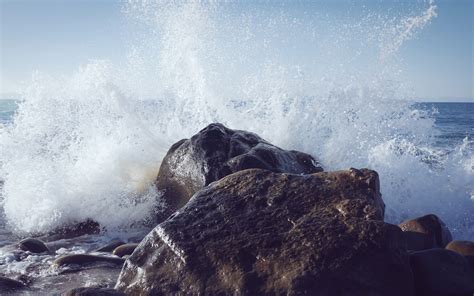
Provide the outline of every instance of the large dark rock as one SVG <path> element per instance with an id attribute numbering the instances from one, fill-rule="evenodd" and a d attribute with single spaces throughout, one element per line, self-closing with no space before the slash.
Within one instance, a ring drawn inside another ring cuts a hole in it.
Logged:
<path id="1" fill-rule="evenodd" d="M 470 296 L 474 294 L 474 271 L 465 257 L 453 251 L 438 248 L 414 252 L 410 256 L 410 261 L 414 275 L 416 292 L 416 296 Z"/>
<path id="2" fill-rule="evenodd" d="M 284 150 L 269 143 L 253 133 L 230 129 L 221 124 L 211 124 L 189 139 L 183 139 L 172 146 L 163 160 L 159 172 L 156 183 L 158 189 L 163 191 L 168 210 L 162 215 L 161 220 L 187 203 L 191 196 L 200 189 L 208 184 L 232 173 L 246 169 L 253 168 L 266 169 L 275 172 L 282 172 L 298 174 L 308 174 L 319 172 L 323 170 L 312 156 L 301 152 Z"/>
<path id="3" fill-rule="evenodd" d="M 275 173 L 266 170 L 252 169 L 233 174 L 213 183 L 196 193 L 188 204 L 150 232 L 126 261 L 115 287 L 129 295 L 277 295 L 412 295 L 413 289 L 412 275 L 402 237 L 402 232 L 398 227 L 383 222 L 384 205 L 379 192 L 378 175 L 373 171 L 352 169 L 347 171 L 298 175 Z"/>
<path id="4" fill-rule="evenodd" d="M 418 218 L 409 220 L 403 222 L 398 226 L 403 230 L 407 245 L 408 250 L 422 250 L 434 248 L 443 248 L 452 240 L 452 236 L 449 230 L 445 224 L 440 218 L 433 214 L 429 214 Z"/>

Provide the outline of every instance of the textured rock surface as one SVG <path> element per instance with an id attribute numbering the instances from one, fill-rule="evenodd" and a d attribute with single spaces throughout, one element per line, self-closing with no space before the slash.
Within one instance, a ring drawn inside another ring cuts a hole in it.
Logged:
<path id="1" fill-rule="evenodd" d="M 406 240 L 408 250 L 421 250 L 439 247 L 439 248 L 443 248 L 452 240 L 452 236 L 449 230 L 443 221 L 435 215 L 431 214 L 409 220 L 403 222 L 398 226 L 403 230 Z"/>
<path id="2" fill-rule="evenodd" d="M 474 294 L 474 271 L 464 256 L 452 251 L 438 248 L 439 249 L 432 249 L 415 252 L 410 255 L 410 261 L 414 275 L 416 292 L 416 296 L 452 296 L 456 295 L 461 296 L 465 295 L 469 296 Z"/>
<path id="3" fill-rule="evenodd" d="M 155 228 L 140 244 L 135 251 L 126 261 L 119 278 L 116 288 L 130 295 L 172 295 L 178 293 L 193 295 L 368 295 L 412 295 L 413 285 L 408 256 L 404 247 L 401 230 L 397 227 L 383 222 L 384 205 L 379 193 L 378 177 L 375 172 L 367 170 L 353 170 L 329 173 L 318 173 L 304 176 L 274 173 L 265 170 L 253 169 L 233 174 L 211 184 L 197 193 L 187 205 Z"/>
<path id="4" fill-rule="evenodd" d="M 32 238 L 26 238 L 19 242 L 18 246 L 21 250 L 26 251 L 32 252 L 33 253 L 37 253 L 50 252 L 49 248 L 45 245 L 45 243 L 38 239 Z"/>
<path id="5" fill-rule="evenodd" d="M 300 174 L 308 174 L 323 171 L 312 156 L 301 152 L 284 150 L 267 142 L 255 134 L 249 132 L 229 129 L 221 124 L 211 124 L 189 139 L 182 140 L 173 145 L 163 159 L 156 182 L 158 190 L 164 190 L 164 199 L 169 207 L 168 211 L 164 213 L 162 218 L 166 218 L 170 214 L 184 205 L 195 192 L 212 182 L 232 173 L 251 168 L 258 168 L 265 169 L 275 172 L 282 172 Z"/>

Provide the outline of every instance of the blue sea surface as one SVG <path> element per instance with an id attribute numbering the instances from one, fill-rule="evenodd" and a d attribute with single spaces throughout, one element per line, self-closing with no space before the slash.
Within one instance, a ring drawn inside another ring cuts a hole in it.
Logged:
<path id="1" fill-rule="evenodd" d="M 446 148 L 461 143 L 466 137 L 470 140 L 474 140 L 474 103 L 419 103 L 420 108 L 428 111 L 432 110 L 435 121 L 435 126 L 440 133 L 437 137 L 436 146 Z"/>

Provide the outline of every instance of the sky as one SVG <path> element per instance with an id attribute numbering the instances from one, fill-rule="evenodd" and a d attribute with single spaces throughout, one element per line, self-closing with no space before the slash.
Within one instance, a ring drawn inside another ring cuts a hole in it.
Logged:
<path id="1" fill-rule="evenodd" d="M 31 78 L 33 71 L 41 71 L 54 76 L 70 75 L 80 66 L 92 59 L 106 59 L 113 62 L 121 60 L 127 53 L 130 43 L 128 27 L 121 10 L 123 4 L 117 1 L 99 0 L 1 0 L 0 94 L 18 92 Z M 474 101 L 473 79 L 474 63 L 473 54 L 474 0 L 443 0 L 435 1 L 438 16 L 411 40 L 402 46 L 400 52 L 404 73 L 412 86 L 414 95 L 422 100 L 455 101 Z M 333 1 L 300 2 L 300 10 L 317 11 L 338 17 L 341 13 L 352 18 L 360 18 L 363 5 L 365 11 L 384 9 L 384 2 L 379 0 L 363 1 L 352 1 L 352 7 L 361 5 L 361 9 L 348 11 L 348 1 L 342 0 Z M 390 1 L 390 7 L 402 6 L 406 1 Z M 253 2 L 247 2 L 243 9 L 253 6 Z"/>

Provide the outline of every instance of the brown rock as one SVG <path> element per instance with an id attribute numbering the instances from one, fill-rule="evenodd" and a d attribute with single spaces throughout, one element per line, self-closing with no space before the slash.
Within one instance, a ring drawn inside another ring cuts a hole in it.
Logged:
<path id="1" fill-rule="evenodd" d="M 474 295 L 474 271 L 465 258 L 461 255 L 452 251 L 438 248 L 414 252 L 410 256 L 410 263 L 414 274 L 416 294 L 418 296 L 453 296 L 457 295 L 462 296 Z"/>
<path id="2" fill-rule="evenodd" d="M 466 259 L 470 262 L 472 267 L 474 268 L 474 242 L 470 241 L 468 241 L 457 240 L 449 243 L 446 247 L 446 249 L 456 252 L 466 257 Z"/>
<path id="3" fill-rule="evenodd" d="M 403 242 L 401 230 L 397 227 L 383 222 L 383 205 L 378 188 L 378 176 L 373 170 L 355 170 L 307 175 L 298 175 L 275 173 L 266 170 L 252 169 L 235 173 L 209 185 L 196 193 L 188 204 L 148 234 L 126 262 L 119 277 L 116 288 L 130 295 L 173 295 L 177 294 L 200 295 L 356 295 L 412 295 L 413 289 L 412 275 L 407 254 Z"/>
<path id="4" fill-rule="evenodd" d="M 455 241 L 450 242 L 446 247 L 446 249 L 453 251 L 465 256 L 474 256 L 474 242 L 470 241 L 455 240 Z"/>
<path id="5" fill-rule="evenodd" d="M 50 252 L 49 248 L 45 245 L 45 243 L 38 239 L 32 238 L 28 238 L 21 240 L 18 245 L 19 248 L 24 251 L 28 251 L 32 253 L 41 253 L 45 252 L 49 253 Z"/>
<path id="6" fill-rule="evenodd" d="M 137 243 L 130 243 L 119 246 L 115 250 L 114 248 L 113 254 L 119 257 L 125 257 L 123 256 L 128 255 L 132 254 L 135 249 L 138 245 Z"/>
<path id="7" fill-rule="evenodd" d="M 163 160 L 159 172 L 156 183 L 158 189 L 164 191 L 164 199 L 170 208 L 162 214 L 161 221 L 175 211 L 187 203 L 190 198 L 195 192 L 214 181 L 235 172 L 251 168 L 258 168 L 265 169 L 275 172 L 282 172 L 300 174 L 308 174 L 318 172 L 323 170 L 312 156 L 301 152 L 284 150 L 267 142 L 255 134 L 244 131 L 230 129 L 221 124 L 211 124 L 189 139 L 183 139 L 172 146 Z"/>
<path id="8" fill-rule="evenodd" d="M 410 250 L 423 250 L 438 247 L 443 248 L 452 240 L 452 236 L 449 230 L 443 221 L 435 215 L 430 214 L 418 218 L 402 222 L 399 226 L 403 231 L 407 244 L 407 248 Z"/>

